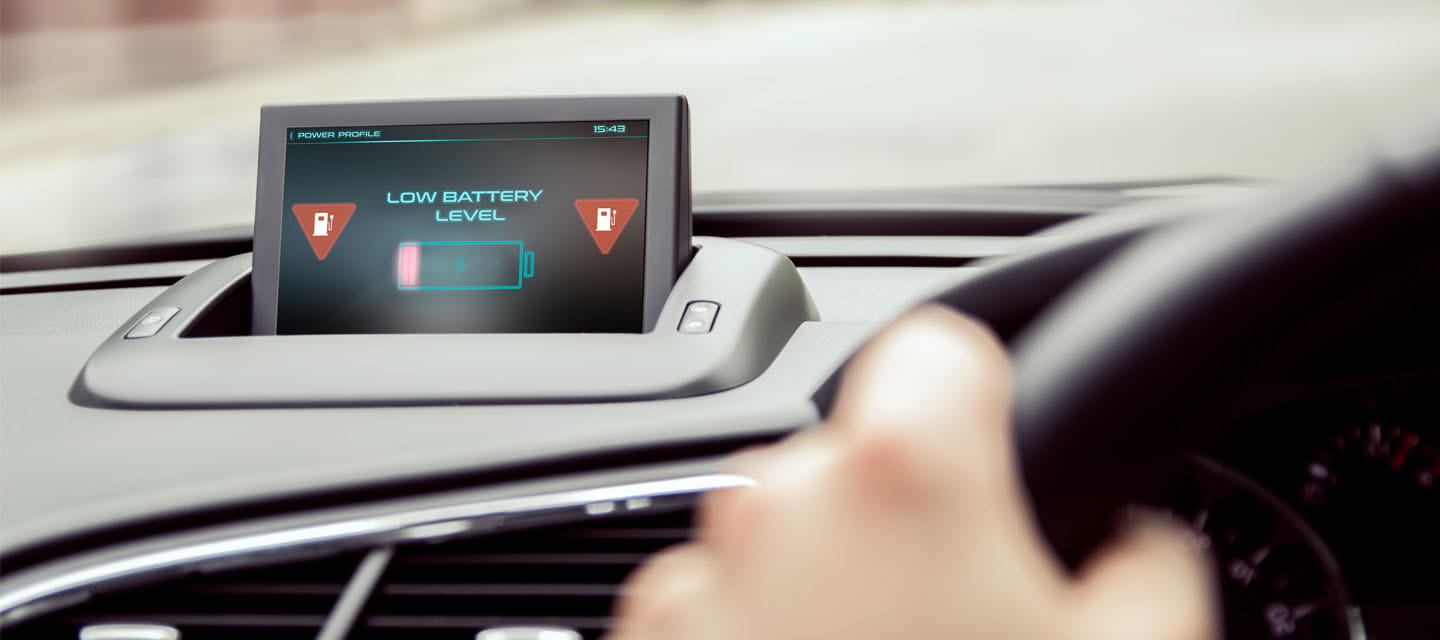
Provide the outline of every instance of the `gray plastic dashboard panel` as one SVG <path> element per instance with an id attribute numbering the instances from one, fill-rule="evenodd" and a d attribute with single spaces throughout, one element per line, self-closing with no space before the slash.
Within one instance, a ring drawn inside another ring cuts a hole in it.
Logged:
<path id="1" fill-rule="evenodd" d="M 819 318 L 798 272 L 786 257 L 765 248 L 732 239 L 696 238 L 697 251 L 664 304 L 655 331 L 642 334 L 428 334 L 184 337 L 186 330 L 250 275 L 249 254 L 221 260 L 186 277 L 136 313 L 98 348 L 80 374 L 76 389 L 101 405 L 148 408 L 389 405 L 463 403 L 584 402 L 674 398 L 721 391 L 751 381 L 769 365 L 801 323 Z M 711 332 L 683 333 L 678 330 L 687 305 L 696 300 L 719 304 Z M 169 307 L 180 309 L 153 337 L 127 340 L 126 335 L 151 310 Z"/>

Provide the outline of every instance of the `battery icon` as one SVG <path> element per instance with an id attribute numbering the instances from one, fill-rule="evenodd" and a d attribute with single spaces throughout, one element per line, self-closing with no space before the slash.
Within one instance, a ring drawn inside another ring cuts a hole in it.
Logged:
<path id="1" fill-rule="evenodd" d="M 473 242 L 401 242 L 397 248 L 395 269 L 397 290 L 508 290 L 521 289 L 526 279 L 534 275 L 535 252 L 525 251 L 523 241 L 477 241 Z"/>

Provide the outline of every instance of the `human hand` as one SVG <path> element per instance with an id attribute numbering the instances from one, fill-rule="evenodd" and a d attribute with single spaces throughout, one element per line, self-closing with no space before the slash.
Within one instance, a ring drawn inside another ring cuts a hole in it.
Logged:
<path id="1" fill-rule="evenodd" d="M 1072 576 L 1056 561 L 1032 519 L 1017 467 L 1011 435 L 1010 374 L 1007 355 L 989 331 L 974 321 L 941 307 L 927 307 L 907 315 L 872 341 L 848 368 L 831 417 L 822 425 L 735 457 L 730 468 L 756 480 L 759 485 L 707 494 L 699 512 L 699 540 L 658 554 L 630 578 L 610 640 L 828 640 L 1024 638 L 1089 640 L 1201 640 L 1218 636 L 1218 616 L 1210 567 L 1179 527 L 1158 519 L 1139 522 Z"/>

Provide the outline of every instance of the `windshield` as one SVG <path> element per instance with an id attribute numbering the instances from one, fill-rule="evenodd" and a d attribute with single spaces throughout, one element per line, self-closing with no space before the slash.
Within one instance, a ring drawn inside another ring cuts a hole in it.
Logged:
<path id="1" fill-rule="evenodd" d="M 1361 146 L 1378 131 L 1436 103 L 1440 88 L 1440 3 L 1406 0 L 1310 0 L 910 2 L 746 2 L 558 0 L 332 0 L 300 3 L 3 0 L 3 81 L 0 156 L 0 251 L 7 254 L 121 241 L 250 223 L 253 215 L 258 109 L 264 103 L 410 98 L 680 92 L 691 98 L 696 191 L 772 190 L 1023 184 L 1209 176 L 1288 178 Z"/>

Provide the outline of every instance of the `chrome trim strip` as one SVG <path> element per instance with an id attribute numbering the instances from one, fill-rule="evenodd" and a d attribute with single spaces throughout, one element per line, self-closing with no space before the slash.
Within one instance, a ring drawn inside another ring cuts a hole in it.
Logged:
<path id="1" fill-rule="evenodd" d="M 608 503 L 613 504 L 633 499 L 693 494 L 722 489 L 756 485 L 755 481 L 745 476 L 717 473 L 492 500 L 399 512 L 187 545 L 106 562 L 5 587 L 0 593 L 0 619 L 9 624 L 28 617 L 27 612 L 16 610 L 38 601 L 96 584 L 154 571 L 186 566 L 233 556 L 275 551 L 291 547 L 341 541 L 378 545 L 390 542 L 434 537 L 422 534 L 430 531 L 452 535 L 472 529 L 465 520 Z"/>
<path id="2" fill-rule="evenodd" d="M 474 640 L 581 640 L 581 634 L 573 629 L 557 627 L 502 627 L 500 628 L 491 628 L 480 631 L 475 635 Z"/>
<path id="3" fill-rule="evenodd" d="M 80 640 L 180 640 L 181 636 L 179 631 L 173 627 L 165 625 L 147 624 L 95 624 L 81 628 L 78 635 Z"/>

